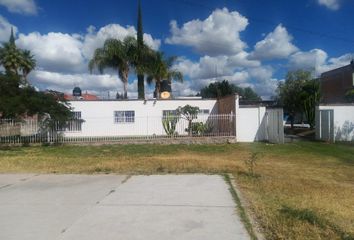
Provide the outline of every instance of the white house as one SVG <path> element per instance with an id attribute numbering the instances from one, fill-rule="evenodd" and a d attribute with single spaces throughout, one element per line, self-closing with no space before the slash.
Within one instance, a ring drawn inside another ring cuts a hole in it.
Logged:
<path id="1" fill-rule="evenodd" d="M 272 141 L 281 142 L 283 137 L 282 112 L 277 111 L 275 116 L 272 111 L 267 111 L 265 107 L 257 106 L 239 107 L 239 97 L 237 95 L 217 100 L 216 99 L 206 100 L 199 98 L 182 98 L 170 100 L 108 100 L 86 101 L 79 100 L 69 102 L 77 120 L 72 121 L 63 133 L 65 137 L 115 137 L 166 136 L 167 134 L 164 128 L 163 121 L 164 117 L 169 113 L 173 114 L 178 107 L 182 107 L 188 104 L 195 107 L 199 107 L 200 111 L 197 118 L 193 120 L 194 124 L 199 123 L 204 132 L 200 135 L 207 136 L 224 136 L 233 137 L 240 142 L 248 142 L 268 140 Z M 178 136 L 188 136 L 188 121 L 180 118 L 176 126 L 176 131 Z M 199 132 L 195 133 L 198 137 Z"/>

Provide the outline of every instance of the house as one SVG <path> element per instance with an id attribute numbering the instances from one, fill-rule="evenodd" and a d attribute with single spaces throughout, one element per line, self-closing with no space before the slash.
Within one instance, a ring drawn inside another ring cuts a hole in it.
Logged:
<path id="1" fill-rule="evenodd" d="M 172 133 L 165 127 L 172 128 L 173 136 L 177 137 L 190 136 L 191 132 L 195 136 L 230 137 L 234 138 L 240 142 L 248 142 L 268 140 L 270 141 L 283 142 L 283 127 L 282 120 L 283 116 L 282 109 L 276 112 L 267 109 L 263 106 L 240 107 L 238 95 L 233 95 L 220 99 L 182 98 L 159 100 L 154 99 L 146 100 L 103 100 L 89 101 L 80 99 L 74 100 L 69 102 L 73 110 L 75 118 L 62 133 L 67 138 L 76 138 L 80 137 L 87 138 L 139 137 L 165 137 Z M 200 110 L 198 114 L 191 125 L 185 118 L 180 118 L 175 122 L 166 122 L 169 116 L 173 116 L 178 108 L 187 105 L 198 107 Z"/>
<path id="2" fill-rule="evenodd" d="M 99 100 L 99 99 L 96 95 L 92 94 L 90 94 L 86 91 L 85 93 L 82 93 L 82 91 L 79 87 L 75 87 L 73 90 L 73 91 L 72 95 L 68 94 L 64 94 L 64 99 L 68 101 L 78 100 L 93 101 Z"/>
<path id="3" fill-rule="evenodd" d="M 316 110 L 316 139 L 330 142 L 341 141 L 354 141 L 354 103 L 349 103 L 345 96 L 348 91 L 354 89 L 354 60 L 349 65 L 326 72 L 321 75 L 321 89 L 322 99 L 321 103 Z"/>

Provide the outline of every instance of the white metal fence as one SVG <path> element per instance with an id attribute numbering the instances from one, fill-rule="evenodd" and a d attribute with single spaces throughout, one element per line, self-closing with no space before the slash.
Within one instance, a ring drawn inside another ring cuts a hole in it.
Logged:
<path id="1" fill-rule="evenodd" d="M 56 122 L 31 120 L 20 120 L 4 119 L 0 120 L 0 144 L 47 143 L 58 142 L 58 143 L 71 142 L 106 142 L 132 140 L 138 139 L 147 140 L 151 139 L 178 138 L 219 137 L 229 137 L 236 136 L 236 121 L 235 115 L 228 114 L 220 115 L 214 115 L 200 114 L 197 116 L 191 116 L 189 119 L 181 116 L 172 115 L 160 116 L 156 117 L 150 116 L 133 116 L 129 115 L 126 119 L 121 117 L 113 116 L 110 118 L 91 118 L 75 119 L 62 124 Z"/>

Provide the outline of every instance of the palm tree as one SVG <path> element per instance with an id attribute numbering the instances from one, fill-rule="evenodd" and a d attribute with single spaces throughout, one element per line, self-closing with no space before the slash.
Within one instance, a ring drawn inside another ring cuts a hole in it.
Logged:
<path id="1" fill-rule="evenodd" d="M 5 68 L 6 74 L 13 74 L 17 76 L 19 76 L 19 71 L 21 67 L 22 60 L 23 58 L 21 50 L 20 50 L 14 45 L 10 43 L 4 43 L 2 48 L 0 50 L 0 64 Z"/>
<path id="2" fill-rule="evenodd" d="M 144 44 L 138 48 L 138 44 L 136 39 L 132 36 L 128 36 L 122 41 L 115 39 L 107 39 L 105 42 L 103 47 L 96 49 L 93 57 L 89 63 L 89 69 L 92 74 L 93 69 L 97 68 L 101 74 L 103 73 L 105 68 L 112 68 L 118 71 L 118 75 L 124 85 L 124 94 L 123 98 L 127 99 L 128 76 L 131 69 L 134 69 L 137 73 L 142 74 L 146 73 L 148 68 L 146 63 L 149 56 L 151 56 L 153 51 L 146 45 Z"/>
<path id="3" fill-rule="evenodd" d="M 15 43 L 15 38 L 13 33 L 13 29 L 11 29 L 11 34 L 9 42 L 3 44 L 3 47 L 0 48 L 0 64 L 4 67 L 7 74 L 13 74 L 19 77 L 22 72 L 22 77 L 26 85 L 27 83 L 27 77 L 30 72 L 35 68 L 36 64 L 34 57 L 29 50 L 22 50 L 18 48 Z"/>
<path id="4" fill-rule="evenodd" d="M 161 84 L 162 80 L 166 80 L 171 84 L 173 79 L 174 80 L 181 82 L 183 82 L 183 77 L 182 73 L 172 68 L 173 64 L 176 59 L 176 57 L 172 57 L 166 58 L 162 52 L 156 52 L 151 55 L 151 56 L 147 65 L 148 78 L 147 79 L 148 83 L 150 84 L 155 81 L 155 90 L 154 94 L 158 99 L 161 91 Z"/>
<path id="5" fill-rule="evenodd" d="M 36 62 L 34 58 L 34 57 L 29 50 L 23 50 L 22 53 L 22 60 L 20 68 L 21 68 L 22 72 L 22 74 L 25 84 L 28 84 L 27 77 L 32 70 L 36 67 Z"/>
<path id="6" fill-rule="evenodd" d="M 136 40 L 132 37 L 127 37 L 122 41 L 115 39 L 107 39 L 105 42 L 103 47 L 95 50 L 93 58 L 89 61 L 89 69 L 92 74 L 93 69 L 97 68 L 101 74 L 103 73 L 105 68 L 112 68 L 118 71 L 118 75 L 124 85 L 124 98 L 127 99 L 128 76 L 130 69 L 133 65 L 136 45 Z"/>

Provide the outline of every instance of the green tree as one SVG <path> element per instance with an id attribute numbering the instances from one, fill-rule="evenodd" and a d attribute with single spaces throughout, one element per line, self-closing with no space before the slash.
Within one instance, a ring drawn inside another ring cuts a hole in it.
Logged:
<path id="1" fill-rule="evenodd" d="M 353 103 L 354 103 L 354 89 L 350 89 L 352 90 L 348 90 L 345 95 L 345 98 L 348 102 Z"/>
<path id="2" fill-rule="evenodd" d="M 12 28 L 11 30 L 11 34 L 9 42 L 3 44 L 3 45 L 0 49 L 0 64 L 4 67 L 6 74 L 13 74 L 22 78 L 24 84 L 28 84 L 27 79 L 28 74 L 36 67 L 36 62 L 33 56 L 29 50 L 22 50 L 18 48 L 15 43 L 15 39 Z"/>
<path id="3" fill-rule="evenodd" d="M 177 116 L 179 116 L 184 119 L 188 121 L 188 128 L 185 130 L 187 131 L 189 136 L 192 136 L 193 132 L 192 124 L 193 120 L 197 118 L 200 110 L 199 107 L 195 107 L 188 105 L 183 106 L 185 107 L 180 107 L 176 110 L 177 114 Z"/>
<path id="4" fill-rule="evenodd" d="M 39 117 L 48 114 L 52 121 L 58 121 L 61 123 L 65 123 L 71 116 L 70 108 L 66 102 L 62 99 L 57 99 L 54 95 L 41 92 L 37 92 L 32 86 L 19 87 L 21 82 L 19 77 L 13 74 L 7 75 L 0 74 L 0 118 L 21 118 L 25 116 L 32 116 L 38 114 Z"/>
<path id="5" fill-rule="evenodd" d="M 23 50 L 22 53 L 22 57 L 21 68 L 24 82 L 27 84 L 28 84 L 28 82 L 27 77 L 32 70 L 35 69 L 36 65 L 36 61 L 34 58 L 34 57 L 29 50 Z"/>
<path id="6" fill-rule="evenodd" d="M 280 82 L 277 89 L 277 98 L 278 104 L 284 106 L 285 111 L 288 112 L 291 123 L 292 129 L 294 125 L 294 118 L 296 113 L 305 113 L 309 118 L 308 120 L 310 124 L 314 124 L 309 121 L 314 121 L 312 116 L 314 113 L 316 104 L 318 104 L 320 96 L 319 93 L 319 85 L 314 79 L 313 81 L 311 72 L 302 70 L 288 72 L 286 78 L 285 82 Z"/>
<path id="7" fill-rule="evenodd" d="M 183 82 L 183 77 L 182 73 L 174 69 L 173 68 L 173 64 L 176 58 L 177 57 L 172 57 L 166 58 L 162 52 L 153 52 L 150 57 L 147 63 L 147 67 L 146 70 L 148 74 L 147 82 L 150 84 L 155 81 L 155 92 L 156 98 L 159 98 L 161 91 L 161 84 L 162 80 L 167 80 L 171 85 L 173 80 L 181 82 Z"/>
<path id="8" fill-rule="evenodd" d="M 92 58 L 89 63 L 89 69 L 92 74 L 93 69 L 97 68 L 101 74 L 104 72 L 104 69 L 109 68 L 115 69 L 118 73 L 119 77 L 123 83 L 124 87 L 124 99 L 127 99 L 128 77 L 130 69 L 133 64 L 133 57 L 132 55 L 136 54 L 136 40 L 132 37 L 126 37 L 123 42 L 119 40 L 115 39 L 107 39 L 105 42 L 103 47 L 96 49 Z"/>
<path id="9" fill-rule="evenodd" d="M 302 106 L 302 110 L 305 115 L 308 122 L 311 128 L 312 130 L 315 124 L 315 111 L 316 107 L 319 103 L 321 98 L 320 89 L 320 83 L 318 79 L 312 79 L 305 82 L 303 87 L 302 88 L 301 96 Z"/>
<path id="10" fill-rule="evenodd" d="M 258 95 L 258 94 L 254 92 L 252 88 L 248 87 L 246 88 L 242 88 L 230 83 L 226 80 L 221 81 L 223 82 L 216 82 L 212 83 L 205 87 L 201 89 L 201 96 L 204 98 L 219 98 L 237 93 L 241 98 L 242 100 L 249 101 L 260 101 L 261 99 Z"/>

